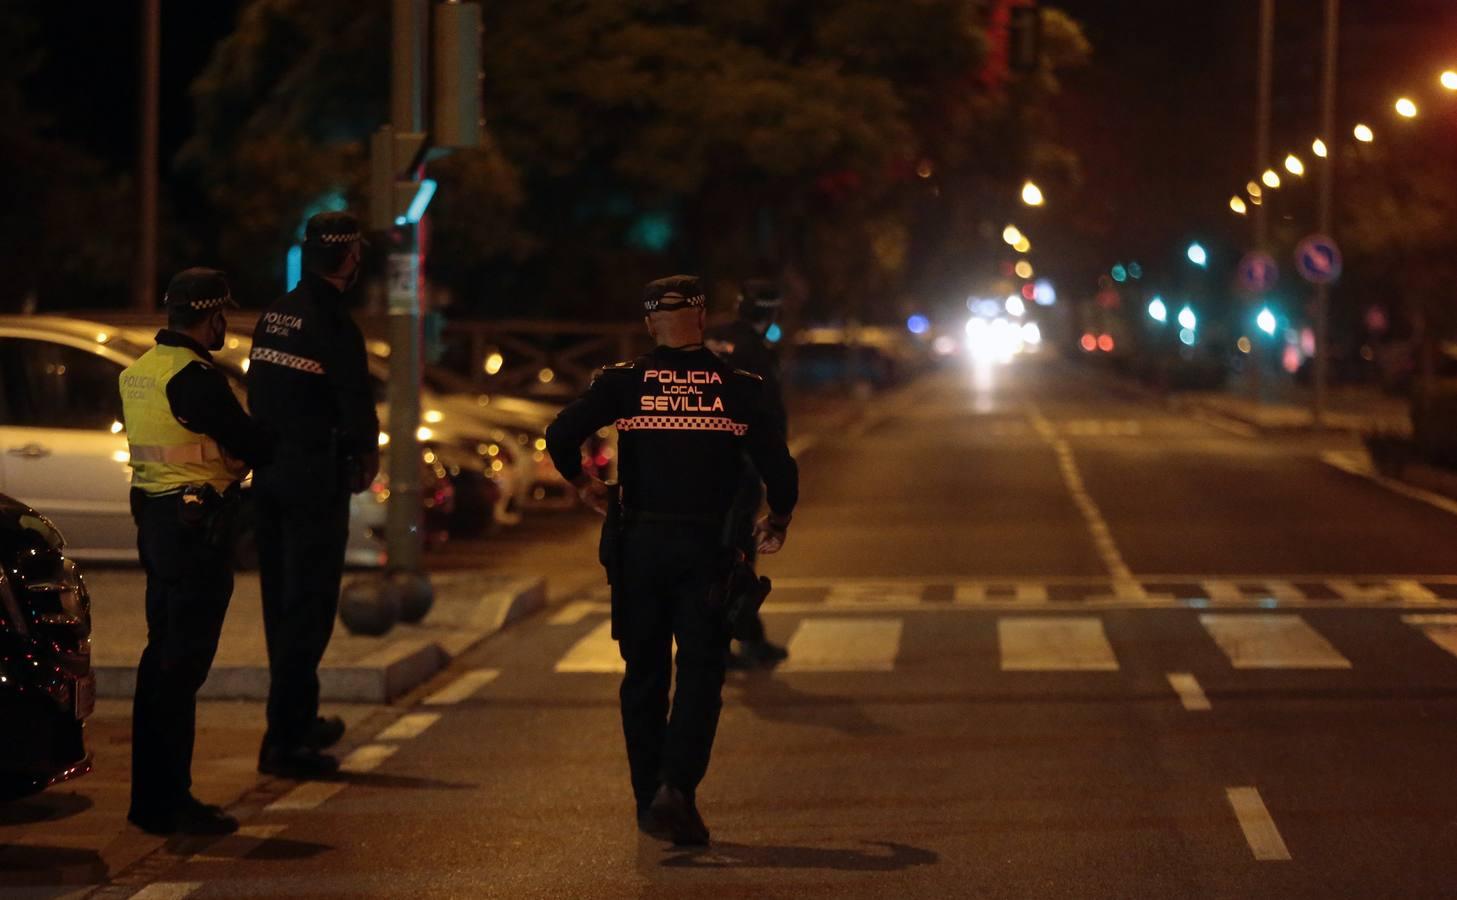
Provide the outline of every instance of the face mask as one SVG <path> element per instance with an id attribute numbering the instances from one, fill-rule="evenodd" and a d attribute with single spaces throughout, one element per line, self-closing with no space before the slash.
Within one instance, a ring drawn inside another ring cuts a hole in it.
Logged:
<path id="1" fill-rule="evenodd" d="M 216 320 L 218 324 L 214 335 L 208 344 L 207 349 L 214 352 L 222 350 L 224 346 L 226 334 L 226 321 L 222 316 L 218 316 Z"/>

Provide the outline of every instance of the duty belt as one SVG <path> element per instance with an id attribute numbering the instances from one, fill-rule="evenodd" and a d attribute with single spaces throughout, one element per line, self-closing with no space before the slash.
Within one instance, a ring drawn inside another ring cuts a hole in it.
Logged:
<path id="1" fill-rule="evenodd" d="M 623 507 L 623 521 L 630 522 L 686 524 L 717 526 L 724 522 L 724 516 L 680 513 L 668 513 L 640 510 L 628 507 Z"/>

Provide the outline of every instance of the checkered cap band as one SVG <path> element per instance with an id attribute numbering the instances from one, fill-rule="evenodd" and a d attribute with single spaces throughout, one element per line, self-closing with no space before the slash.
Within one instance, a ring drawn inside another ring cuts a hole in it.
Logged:
<path id="1" fill-rule="evenodd" d="M 235 305 L 229 293 L 222 296 L 210 298 L 199 298 L 189 301 L 185 305 L 194 310 L 203 311 Z"/>
<path id="2" fill-rule="evenodd" d="M 670 292 L 661 297 L 644 300 L 644 306 L 647 311 L 674 311 L 685 308 L 694 307 L 702 307 L 706 305 L 706 297 L 702 294 L 687 296 Z"/>
<path id="3" fill-rule="evenodd" d="M 331 245 L 347 243 L 362 240 L 362 234 L 357 231 L 347 233 L 329 234 L 327 233 L 319 235 L 320 242 L 327 245 Z"/>

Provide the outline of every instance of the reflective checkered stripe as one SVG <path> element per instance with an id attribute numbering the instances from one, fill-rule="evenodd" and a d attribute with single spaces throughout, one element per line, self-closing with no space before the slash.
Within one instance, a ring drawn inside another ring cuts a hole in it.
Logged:
<path id="1" fill-rule="evenodd" d="M 636 416 L 616 420 L 615 425 L 619 431 L 648 430 L 671 430 L 728 432 L 738 436 L 745 435 L 749 425 L 736 422 L 726 417 L 647 416 Z"/>
<path id="2" fill-rule="evenodd" d="M 326 370 L 322 363 L 312 359 L 280 351 L 255 346 L 251 351 L 249 359 L 253 361 L 270 363 L 313 374 L 324 375 Z"/>

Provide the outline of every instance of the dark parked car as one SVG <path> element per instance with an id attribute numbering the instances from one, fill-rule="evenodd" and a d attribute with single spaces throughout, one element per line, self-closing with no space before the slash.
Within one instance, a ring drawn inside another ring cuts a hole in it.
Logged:
<path id="1" fill-rule="evenodd" d="M 94 708 L 95 682 L 90 663 L 90 604 L 85 584 L 75 563 L 64 555 L 64 542 L 58 530 L 43 516 L 18 501 L 0 493 L 0 734 L 0 800 L 14 799 L 90 772 L 92 762 L 83 739 L 83 723 Z"/>

